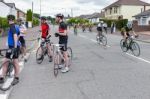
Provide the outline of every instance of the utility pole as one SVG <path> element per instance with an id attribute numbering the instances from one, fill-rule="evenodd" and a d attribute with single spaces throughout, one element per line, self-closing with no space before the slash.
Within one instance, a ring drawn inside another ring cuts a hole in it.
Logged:
<path id="1" fill-rule="evenodd" d="M 71 7 L 71 15 L 73 18 L 73 9 Z"/>
<path id="2" fill-rule="evenodd" d="M 32 0 L 32 2 L 32 28 L 33 26 L 33 7 L 34 5 Z"/>
<path id="3" fill-rule="evenodd" d="M 40 27 L 41 25 L 41 0 L 40 1 Z"/>

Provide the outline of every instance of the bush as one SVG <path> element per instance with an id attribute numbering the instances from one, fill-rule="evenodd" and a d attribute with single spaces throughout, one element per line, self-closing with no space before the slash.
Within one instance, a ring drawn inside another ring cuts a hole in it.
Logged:
<path id="1" fill-rule="evenodd" d="M 9 26 L 8 21 L 7 23 L 7 18 L 4 18 L 0 17 L 0 35 L 6 35 L 1 33 L 4 32 Z"/>
<path id="2" fill-rule="evenodd" d="M 122 27 L 123 29 L 124 25 L 125 27 L 128 21 L 128 19 L 117 20 L 107 19 L 100 19 L 100 21 L 105 21 L 103 22 L 107 23 L 108 27 L 111 27 L 112 22 L 114 22 L 116 24 L 116 28 L 120 30 L 121 30 Z"/>
<path id="3" fill-rule="evenodd" d="M 5 28 L 9 27 L 9 25 L 6 18 L 4 18 L 0 17 L 0 28 L 7 29 Z"/>
<path id="4" fill-rule="evenodd" d="M 33 21 L 33 26 L 38 26 L 39 24 L 40 23 L 38 18 L 34 18 Z"/>

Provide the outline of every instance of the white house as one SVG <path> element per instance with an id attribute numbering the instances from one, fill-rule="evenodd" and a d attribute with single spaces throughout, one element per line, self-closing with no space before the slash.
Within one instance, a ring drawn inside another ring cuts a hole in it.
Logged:
<path id="1" fill-rule="evenodd" d="M 144 11 L 150 9 L 150 4 L 142 1 L 140 0 L 117 0 L 117 1 L 108 6 L 104 8 L 105 12 L 105 18 L 110 19 L 129 19 L 127 20 L 132 21 L 133 19 L 132 15 L 133 16 L 141 12 L 142 11 Z"/>
<path id="2" fill-rule="evenodd" d="M 16 18 L 20 18 L 25 19 L 26 15 L 24 12 L 19 9 L 15 7 L 15 3 L 7 3 L 3 0 L 0 0 L 0 17 L 5 17 L 9 14 L 11 14 L 15 16 Z"/>
<path id="3" fill-rule="evenodd" d="M 0 17 L 5 17 L 10 13 L 12 8 L 6 3 L 2 0 L 0 0 Z"/>
<path id="4" fill-rule="evenodd" d="M 138 23 L 138 25 L 149 25 L 150 23 L 149 24 L 150 20 L 150 9 L 148 10 L 147 10 L 141 13 L 134 16 Z"/>

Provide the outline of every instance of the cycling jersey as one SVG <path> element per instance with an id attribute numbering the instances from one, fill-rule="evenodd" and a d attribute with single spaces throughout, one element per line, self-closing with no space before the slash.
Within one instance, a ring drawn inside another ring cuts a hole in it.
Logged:
<path id="1" fill-rule="evenodd" d="M 59 26 L 59 33 L 64 33 L 65 31 L 66 29 L 67 31 L 67 25 L 62 21 Z M 59 38 L 59 42 L 62 43 L 67 43 L 68 39 L 68 35 L 64 36 L 60 35 Z"/>
<path id="2" fill-rule="evenodd" d="M 16 24 L 12 24 L 11 23 L 10 28 L 8 32 L 8 46 L 13 46 L 14 47 L 15 46 L 14 41 L 14 34 L 17 34 L 19 37 L 20 33 L 19 26 L 15 25 Z M 20 46 L 19 40 L 18 39 L 17 46 Z"/>
<path id="3" fill-rule="evenodd" d="M 41 27 L 42 33 L 42 38 L 46 39 L 46 38 L 49 33 L 49 25 L 46 23 L 42 23 Z"/>

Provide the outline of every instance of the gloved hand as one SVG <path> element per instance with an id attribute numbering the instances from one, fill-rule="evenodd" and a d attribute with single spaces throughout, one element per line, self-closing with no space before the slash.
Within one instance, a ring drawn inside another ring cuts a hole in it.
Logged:
<path id="1" fill-rule="evenodd" d="M 52 36 L 50 35 L 48 35 L 47 38 L 48 39 Z"/>
<path id="2" fill-rule="evenodd" d="M 55 37 L 58 37 L 59 35 L 59 33 L 55 33 Z"/>

